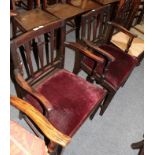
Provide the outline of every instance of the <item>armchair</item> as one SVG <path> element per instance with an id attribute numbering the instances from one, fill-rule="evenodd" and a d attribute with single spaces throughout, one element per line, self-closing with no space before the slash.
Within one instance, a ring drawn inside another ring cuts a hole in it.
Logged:
<path id="1" fill-rule="evenodd" d="M 56 21 L 41 28 L 35 31 L 31 31 L 24 34 L 11 41 L 11 56 L 13 64 L 13 79 L 18 96 L 23 99 L 27 101 L 42 113 L 54 127 L 64 134 L 72 137 L 75 133 L 89 116 L 93 116 L 97 110 L 102 104 L 106 96 L 107 92 L 104 88 L 99 87 L 92 84 L 70 72 L 64 69 L 64 56 L 65 52 L 64 47 L 65 36 L 64 23 L 63 21 Z M 33 58 L 32 51 L 33 49 L 32 42 L 34 38 L 37 43 L 36 51 L 37 51 L 39 62 L 39 69 L 36 65 L 35 59 Z M 50 35 L 50 40 L 48 44 L 50 51 L 49 55 L 46 55 L 45 40 L 43 36 L 47 33 Z M 58 29 L 60 29 L 60 39 L 58 43 L 54 36 L 54 32 Z M 80 47 L 75 50 L 83 52 L 83 54 L 88 56 L 90 58 L 94 57 Z M 22 45 L 24 52 L 26 60 L 25 64 L 20 54 L 20 48 Z M 95 56 L 97 63 L 103 63 L 103 59 L 97 56 Z M 26 118 L 28 124 L 32 127 L 32 123 Z M 53 143 L 49 143 L 49 150 L 52 146 L 53 149 Z"/>
<path id="2" fill-rule="evenodd" d="M 106 98 L 105 102 L 102 104 L 101 108 L 100 115 L 104 115 L 103 114 L 110 103 L 110 102 L 117 91 L 120 87 L 124 85 L 130 74 L 133 70 L 137 63 L 137 59 L 123 52 L 120 49 L 108 44 L 107 45 L 105 41 L 107 28 L 107 21 L 109 21 L 110 15 L 110 6 L 104 6 L 104 7 L 94 10 L 86 14 L 82 15 L 81 34 L 81 39 L 78 43 L 74 43 L 74 46 L 78 47 L 80 43 L 81 47 L 82 45 L 84 50 L 99 57 L 104 59 L 104 62 L 102 64 L 97 62 L 95 59 L 91 58 L 91 59 L 86 56 L 85 56 L 80 52 L 76 52 L 76 60 L 74 68 L 74 73 L 77 74 L 82 70 L 86 72 L 88 76 L 87 79 L 88 81 L 93 82 L 95 81 L 102 86 L 108 90 L 108 95 Z M 127 33 L 133 38 L 135 36 L 130 33 L 123 28 L 122 30 Z M 113 24 L 117 26 L 117 24 L 111 23 Z M 122 28 L 119 25 L 118 28 Z M 69 43 L 72 44 L 73 47 L 73 43 Z M 93 72 L 91 71 L 94 70 Z"/>
<path id="3" fill-rule="evenodd" d="M 140 63 L 144 56 L 144 38 L 141 34 L 141 37 L 138 36 L 140 36 L 138 31 L 137 31 L 132 28 L 132 24 L 134 20 L 140 5 L 140 1 L 142 0 L 126 0 L 128 1 L 121 0 L 120 3 L 116 16 L 114 20 L 112 23 L 110 23 L 109 24 L 109 31 L 107 31 L 107 43 L 111 43 L 115 46 L 119 48 L 124 52 L 138 59 L 138 64 Z M 136 34 L 136 36 L 132 36 L 132 38 L 130 33 L 132 33 Z M 126 31 L 124 34 L 123 29 L 127 28 L 126 29 Z M 120 28 L 122 25 L 125 28 Z M 117 27 L 116 24 L 113 24 L 114 21 L 114 23 L 117 23 Z M 118 29 L 118 25 L 121 25 Z M 127 31 L 131 31 L 129 32 L 127 34 Z"/>

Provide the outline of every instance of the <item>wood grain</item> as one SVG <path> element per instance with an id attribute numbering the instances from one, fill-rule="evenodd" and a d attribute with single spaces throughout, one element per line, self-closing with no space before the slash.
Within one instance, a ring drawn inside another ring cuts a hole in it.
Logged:
<path id="1" fill-rule="evenodd" d="M 11 96 L 10 99 L 11 104 L 24 113 L 33 120 L 36 124 L 47 137 L 48 138 L 52 141 L 59 144 L 60 145 L 64 147 L 65 146 L 71 141 L 71 138 L 69 136 L 65 135 L 56 129 L 42 114 L 36 109 L 31 105 L 25 101 L 14 96 Z"/>

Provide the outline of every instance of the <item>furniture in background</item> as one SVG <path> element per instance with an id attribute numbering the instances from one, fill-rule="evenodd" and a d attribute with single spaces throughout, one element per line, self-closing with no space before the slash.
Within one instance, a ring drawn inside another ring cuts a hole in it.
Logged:
<path id="1" fill-rule="evenodd" d="M 131 145 L 132 149 L 139 149 L 139 151 L 138 155 L 144 155 L 144 140 L 141 141 L 136 143 L 134 143 Z"/>
<path id="2" fill-rule="evenodd" d="M 78 48 L 78 47 L 83 48 L 84 51 L 89 53 L 90 54 L 94 54 L 105 60 L 103 64 L 99 63 L 93 58 L 88 58 L 87 56 L 83 56 L 82 52 L 76 52 L 75 64 L 74 69 L 74 73 L 77 74 L 82 70 L 86 72 L 88 76 L 87 79 L 88 81 L 92 82 L 96 81 L 100 85 L 108 90 L 108 95 L 103 103 L 101 107 L 100 115 L 103 115 L 104 112 L 110 103 L 113 97 L 119 88 L 124 85 L 130 74 L 133 70 L 137 63 L 137 59 L 125 53 L 120 49 L 113 46 L 105 43 L 105 34 L 107 26 L 107 24 L 106 24 L 110 17 L 110 6 L 104 6 L 104 7 L 97 9 L 91 11 L 86 14 L 82 15 L 81 28 L 81 40 L 77 43 L 68 43 L 68 47 L 72 46 Z"/>
<path id="3" fill-rule="evenodd" d="M 27 154 L 34 155 L 47 155 L 48 150 L 44 140 L 32 134 L 15 122 L 11 120 L 10 125 L 10 153 L 13 155 L 23 155 Z M 53 142 L 53 143 L 58 144 L 64 147 L 69 143 L 71 139 L 70 137 L 65 135 L 58 130 L 47 120 L 45 116 L 44 116 L 36 109 L 30 104 L 27 102 L 15 96 L 11 96 L 10 99 L 11 105 L 15 107 L 20 111 L 24 113 L 26 117 L 29 117 L 42 132 L 47 138 Z M 49 150 L 49 152 L 53 152 L 56 151 L 53 147 L 53 149 Z"/>
<path id="4" fill-rule="evenodd" d="M 79 35 L 80 24 L 81 18 L 81 14 L 82 14 L 89 11 L 90 10 L 101 6 L 97 3 L 91 0 L 84 0 L 76 2 L 76 0 L 72 1 L 74 0 L 69 1 L 69 0 L 64 1 L 62 0 L 53 2 L 50 0 L 44 0 L 43 3 L 43 9 L 49 13 L 50 13 L 61 19 L 65 20 L 66 24 L 67 25 L 69 26 L 69 30 L 66 30 L 66 34 L 67 34 L 75 30 L 75 36 L 78 41 Z"/>
<path id="5" fill-rule="evenodd" d="M 138 64 L 140 63 L 144 56 L 144 44 L 143 35 L 140 39 L 140 37 L 137 37 L 136 31 L 133 31 L 132 26 L 135 16 L 139 8 L 140 2 L 140 0 L 120 0 L 120 4 L 115 18 L 113 21 L 114 22 L 109 22 L 109 24 L 107 34 L 107 39 L 106 37 L 107 43 L 111 43 L 122 50 L 124 52 L 138 59 Z"/>
<path id="6" fill-rule="evenodd" d="M 107 91 L 103 88 L 96 86 L 68 71 L 64 69 L 64 60 L 65 48 L 64 50 L 65 32 L 64 21 L 56 21 L 45 26 L 35 31 L 31 31 L 27 32 L 11 41 L 11 56 L 13 64 L 12 75 L 12 79 L 15 85 L 16 90 L 18 97 L 22 98 L 26 100 L 42 113 L 52 124 L 56 128 L 62 132 L 62 133 L 72 137 L 79 128 L 89 116 L 94 116 L 94 115 L 106 97 Z M 93 58 L 100 63 L 104 62 L 103 58 L 98 57 L 86 52 L 82 49 L 77 48 L 76 51 L 79 50 L 85 55 L 91 58 Z M 45 50 L 45 46 L 46 42 L 44 36 L 47 32 L 50 36 L 50 41 L 48 42 L 49 50 L 48 56 Z M 32 52 L 34 49 L 38 55 L 39 62 L 39 66 L 37 68 L 35 63 L 37 63 L 33 57 Z M 54 36 L 56 30 L 60 28 L 60 39 L 57 43 L 57 41 Z M 26 61 L 22 59 L 20 54 L 21 46 L 24 54 L 25 54 Z M 32 129 L 33 128 L 31 123 L 26 117 L 25 119 Z M 32 44 L 33 40 L 37 41 L 36 42 L 36 49 Z M 49 148 L 56 146 L 52 143 L 49 143 Z M 56 48 L 58 43 L 58 48 Z"/>
<path id="7" fill-rule="evenodd" d="M 20 12 L 16 11 L 15 1 L 16 0 L 11 0 L 11 7 L 14 12 L 15 10 L 17 14 L 14 18 L 13 16 L 11 20 L 12 22 L 12 27 L 13 37 L 14 39 L 17 35 L 17 28 L 23 33 L 33 29 L 38 29 L 43 26 L 54 21 L 58 20 L 58 18 L 53 15 L 50 14 L 42 10 L 40 5 L 40 1 L 36 0 L 36 8 L 35 8 L 31 10 Z"/>
<path id="8" fill-rule="evenodd" d="M 19 7 L 22 7 L 24 9 L 29 10 L 33 9 L 34 5 L 34 0 L 25 0 L 27 1 L 23 0 L 13 0 L 15 1 L 15 5 Z M 11 1 L 11 3 L 12 3 L 12 2 Z"/>

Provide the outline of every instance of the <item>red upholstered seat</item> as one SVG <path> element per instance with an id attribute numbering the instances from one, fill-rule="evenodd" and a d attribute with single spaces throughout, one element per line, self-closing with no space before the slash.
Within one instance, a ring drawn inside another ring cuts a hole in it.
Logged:
<path id="1" fill-rule="evenodd" d="M 74 74 L 65 70 L 61 70 L 57 72 L 52 76 L 45 80 L 42 84 L 37 86 L 36 89 L 42 94 L 50 101 L 54 108 L 49 114 L 48 120 L 58 129 L 62 132 L 68 135 L 72 136 L 75 132 L 80 126 L 94 108 L 98 106 L 105 96 L 107 91 L 104 89 L 96 86 L 79 77 L 78 77 Z M 39 110 L 42 112 L 41 108 L 35 100 L 35 99 L 29 96 L 27 96 L 27 100 Z"/>
<path id="2" fill-rule="evenodd" d="M 116 91 L 125 81 L 136 65 L 137 63 L 137 59 L 121 51 L 117 48 L 109 45 L 102 45 L 104 46 L 100 46 L 100 48 L 106 51 L 111 54 L 111 55 L 115 57 L 115 61 L 111 62 L 109 66 L 107 71 L 104 74 L 105 80 L 109 82 L 114 88 Z M 83 63 L 84 63 L 91 68 L 93 68 L 94 63 L 93 60 L 90 59 L 85 57 L 83 61 Z M 104 66 L 104 65 L 100 64 L 102 65 L 98 65 L 97 69 L 97 73 L 99 74 L 103 74 Z M 102 56 L 101 54 L 100 56 Z"/>

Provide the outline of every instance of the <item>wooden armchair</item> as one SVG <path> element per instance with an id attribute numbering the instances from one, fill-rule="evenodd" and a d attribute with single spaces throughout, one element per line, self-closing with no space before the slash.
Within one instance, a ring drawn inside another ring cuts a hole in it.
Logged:
<path id="1" fill-rule="evenodd" d="M 101 88 L 94 85 L 68 71 L 63 68 L 64 64 L 64 56 L 65 52 L 64 47 L 65 36 L 64 23 L 63 21 L 57 21 L 47 25 L 35 31 L 31 31 L 24 34 L 11 41 L 11 56 L 13 63 L 14 72 L 13 79 L 18 96 L 26 100 L 43 114 L 49 121 L 52 125 L 64 134 L 72 137 L 79 128 L 89 116 L 93 116 L 104 100 L 106 96 L 107 92 L 104 88 Z M 39 69 L 37 66 L 34 58 L 32 52 L 33 49 L 32 42 L 35 38 L 37 45 L 35 50 L 37 51 L 39 62 Z M 47 33 L 50 34 L 50 40 L 48 45 L 50 50 L 49 54 L 47 55 L 45 46 L 46 42 L 43 36 Z M 54 37 L 54 32 L 58 29 L 60 29 L 60 39 L 58 42 Z M 20 54 L 20 47 L 22 46 L 24 51 L 26 62 Z M 94 56 L 86 52 L 81 48 L 75 50 L 79 50 L 84 53 L 82 54 L 88 55 L 90 58 Z M 96 56 L 95 58 L 99 63 L 103 63 L 103 59 Z M 27 120 L 27 121 L 32 128 L 31 122 Z M 52 142 L 48 146 L 53 147 Z M 60 48 L 55 48 L 58 44 Z"/>
<path id="2" fill-rule="evenodd" d="M 121 0 L 120 3 L 115 19 L 111 22 L 109 24 L 109 29 L 107 33 L 107 43 L 111 43 L 122 50 L 124 52 L 138 59 L 138 65 L 143 58 L 144 54 L 144 41 L 143 36 L 141 37 L 137 37 L 140 35 L 136 32 L 138 31 L 133 30 L 132 25 L 133 22 L 136 14 L 139 8 L 140 2 L 140 0 L 125 0 L 127 1 Z"/>
<path id="3" fill-rule="evenodd" d="M 30 104 L 27 102 L 17 97 L 13 96 L 11 96 L 10 99 L 11 105 L 15 107 L 22 112 L 33 121 L 42 132 L 53 144 L 63 146 L 61 147 L 65 147 L 71 140 L 71 137 L 68 136 L 64 134 L 59 131 L 48 121 L 46 117 L 42 115 L 39 111 Z M 11 132 L 10 130 L 11 138 L 11 154 L 14 155 L 19 154 L 19 151 L 22 155 L 25 152 L 27 152 L 34 155 L 39 155 L 37 154 L 43 155 L 47 154 L 47 148 L 45 143 L 40 137 L 40 139 L 31 134 L 23 128 L 16 123 L 12 121 L 11 122 Z M 48 150 L 50 153 L 56 151 L 54 147 L 53 149 Z M 20 146 L 17 144 L 20 143 Z M 20 131 L 20 135 L 19 133 Z M 37 146 L 37 150 L 36 148 Z"/>
<path id="4" fill-rule="evenodd" d="M 20 12 L 16 10 L 16 6 L 15 4 L 16 0 L 11 0 L 12 10 L 15 11 L 16 11 L 17 15 L 11 19 L 12 23 L 12 27 L 13 37 L 14 39 L 17 35 L 17 28 L 22 32 L 26 32 L 30 30 L 34 29 L 34 30 L 39 28 L 47 24 L 57 20 L 58 18 L 53 15 L 50 14 L 42 10 L 40 4 L 40 0 L 36 0 L 36 8 L 28 11 L 20 11 Z"/>
<path id="5" fill-rule="evenodd" d="M 95 81 L 102 86 L 108 90 L 108 95 L 106 99 L 101 108 L 100 115 L 103 115 L 104 112 L 108 106 L 111 100 L 119 88 L 124 85 L 130 74 L 136 65 L 137 63 L 137 59 L 121 51 L 120 49 L 113 46 L 105 43 L 105 36 L 107 28 L 107 24 L 106 24 L 110 17 L 110 6 L 104 6 L 104 7 L 94 10 L 84 15 L 82 15 L 81 30 L 81 41 L 78 43 L 74 43 L 74 46 L 78 47 L 79 46 L 83 46 L 84 50 L 99 57 L 104 59 L 104 63 L 103 64 L 99 64 L 95 59 L 84 56 L 80 53 L 76 52 L 76 60 L 74 68 L 74 73 L 78 74 L 80 70 L 84 70 L 87 74 L 88 75 L 87 80 L 91 82 Z M 122 30 L 126 32 L 125 28 Z M 93 72 L 91 71 L 94 70 Z"/>

